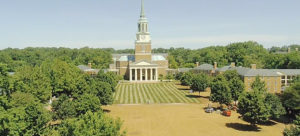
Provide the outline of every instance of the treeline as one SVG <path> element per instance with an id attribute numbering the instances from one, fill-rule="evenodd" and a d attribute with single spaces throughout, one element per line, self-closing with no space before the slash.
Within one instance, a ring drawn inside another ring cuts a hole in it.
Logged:
<path id="1" fill-rule="evenodd" d="M 15 136 L 30 135 L 34 136 L 45 135 L 71 135 L 78 136 L 85 135 L 89 136 L 96 135 L 102 135 L 115 136 L 125 134 L 120 130 L 122 122 L 118 119 L 113 119 L 107 116 L 101 108 L 101 105 L 107 105 L 113 103 L 113 93 L 120 77 L 112 73 L 99 72 L 97 76 L 91 76 L 86 74 L 81 71 L 71 62 L 67 62 L 57 58 L 53 60 L 46 60 L 37 65 L 33 66 L 33 64 L 21 66 L 16 69 L 14 75 L 9 75 L 8 72 L 7 64 L 0 64 L 0 135 Z"/>
<path id="2" fill-rule="evenodd" d="M 217 61 L 220 68 L 233 62 L 238 66 L 250 67 L 251 64 L 257 64 L 257 68 L 282 69 L 293 69 L 300 68 L 300 52 L 295 52 L 296 48 L 300 49 L 300 45 L 294 45 L 279 47 L 273 47 L 269 49 L 264 48 L 262 45 L 252 41 L 245 42 L 233 43 L 226 46 L 214 46 L 198 49 L 172 48 L 167 49 L 159 48 L 151 50 L 154 53 L 168 53 L 169 67 L 174 68 L 194 67 L 197 61 L 200 65 L 205 63 L 212 64 Z M 76 65 L 87 65 L 88 63 L 92 63 L 93 68 L 97 68 L 102 69 L 107 68 L 112 61 L 112 57 L 111 54 L 126 53 L 134 54 L 134 49 L 130 49 L 116 50 L 112 48 L 97 49 L 84 47 L 80 49 L 60 48 L 34 48 L 16 49 L 8 48 L 0 51 L 0 63 L 7 64 L 9 72 L 15 72 L 17 68 L 25 65 L 38 66 L 45 60 L 51 60 L 58 58 L 69 63 Z M 291 53 L 287 53 L 289 47 L 291 49 Z"/>
<path id="3" fill-rule="evenodd" d="M 196 62 L 200 64 L 208 63 L 209 64 L 214 64 L 214 62 L 218 62 L 218 66 L 223 67 L 221 66 L 229 65 L 232 61 L 238 66 L 250 67 L 252 63 L 253 64 L 257 64 L 257 68 L 266 68 L 275 69 L 279 68 L 284 69 L 293 69 L 300 68 L 300 52 L 294 52 L 297 47 L 300 51 L 300 45 L 294 45 L 279 47 L 273 47 L 269 49 L 264 48 L 263 45 L 256 43 L 258 42 L 249 41 L 247 42 L 243 42 L 233 43 L 226 46 L 212 46 L 204 48 L 191 50 L 193 49 L 177 48 L 171 48 L 167 49 L 161 48 L 153 49 L 152 52 L 155 53 L 169 53 L 169 68 L 175 68 L 194 67 Z M 110 52 L 119 53 L 131 53 L 134 51 L 129 49 L 123 50 L 116 50 L 110 49 Z M 291 49 L 291 53 L 287 53 L 289 47 Z"/>
<path id="4" fill-rule="evenodd" d="M 28 47 L 30 48 L 20 49 L 15 49 L 9 48 L 2 50 L 0 50 L 0 63 L 7 64 L 9 72 L 13 72 L 17 70 L 16 69 L 25 65 L 36 66 L 40 66 L 44 61 L 49 60 L 53 60 L 57 58 L 66 62 L 71 63 L 77 66 L 82 64 L 86 66 L 89 62 L 93 64 L 93 68 L 97 68 L 101 69 L 103 68 L 107 68 L 112 61 L 111 58 L 112 58 L 110 52 L 102 49 L 84 48 L 79 49 L 61 48 L 34 48 Z"/>

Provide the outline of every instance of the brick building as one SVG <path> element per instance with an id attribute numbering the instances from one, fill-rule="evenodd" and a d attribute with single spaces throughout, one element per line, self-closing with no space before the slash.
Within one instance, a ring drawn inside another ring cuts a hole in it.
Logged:
<path id="1" fill-rule="evenodd" d="M 126 79 L 133 82 L 148 81 L 157 81 L 160 75 L 165 76 L 167 73 L 168 66 L 168 62 L 167 58 L 168 54 L 153 54 L 152 52 L 151 43 L 151 39 L 150 34 L 148 30 L 148 21 L 145 15 L 143 2 L 142 0 L 140 18 L 138 22 L 138 31 L 136 35 L 135 46 L 135 53 L 133 54 L 113 54 L 113 64 L 111 64 L 109 70 L 107 71 L 112 71 L 122 76 Z"/>

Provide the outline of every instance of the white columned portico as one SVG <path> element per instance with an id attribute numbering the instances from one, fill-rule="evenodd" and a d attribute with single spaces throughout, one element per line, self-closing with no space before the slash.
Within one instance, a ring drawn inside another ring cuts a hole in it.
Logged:
<path id="1" fill-rule="evenodd" d="M 153 68 L 151 68 L 150 71 L 150 81 L 154 80 L 153 79 Z"/>
<path id="2" fill-rule="evenodd" d="M 135 81 L 137 81 L 137 68 L 135 68 Z"/>
<path id="3" fill-rule="evenodd" d="M 148 81 L 148 68 L 145 68 L 145 81 Z"/>
<path id="4" fill-rule="evenodd" d="M 129 76 L 131 82 L 132 80 L 132 69 L 130 67 L 130 71 L 129 75 L 130 77 Z"/>
<path id="5" fill-rule="evenodd" d="M 155 71 L 155 80 L 158 81 L 158 68 L 156 68 Z"/>
<path id="6" fill-rule="evenodd" d="M 142 68 L 140 68 L 140 81 L 142 81 Z"/>

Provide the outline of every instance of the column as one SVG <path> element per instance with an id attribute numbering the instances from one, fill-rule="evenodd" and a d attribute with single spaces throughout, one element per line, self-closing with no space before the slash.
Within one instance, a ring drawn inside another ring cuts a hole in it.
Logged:
<path id="1" fill-rule="evenodd" d="M 150 71 L 150 81 L 154 80 L 153 79 L 153 70 L 152 72 L 153 68 L 151 68 Z"/>
<path id="2" fill-rule="evenodd" d="M 156 79 L 154 80 L 158 81 L 158 68 L 156 68 L 155 71 L 156 72 L 155 77 Z"/>
<path id="3" fill-rule="evenodd" d="M 148 68 L 145 68 L 145 81 L 148 81 Z"/>
<path id="4" fill-rule="evenodd" d="M 131 83 L 132 80 L 132 69 L 130 67 L 129 71 L 130 69 L 129 75 L 129 79 Z"/>
<path id="5" fill-rule="evenodd" d="M 142 81 L 142 70 L 144 69 L 140 68 L 140 81 Z"/>
<path id="6" fill-rule="evenodd" d="M 135 68 L 135 81 L 137 81 L 137 68 Z"/>

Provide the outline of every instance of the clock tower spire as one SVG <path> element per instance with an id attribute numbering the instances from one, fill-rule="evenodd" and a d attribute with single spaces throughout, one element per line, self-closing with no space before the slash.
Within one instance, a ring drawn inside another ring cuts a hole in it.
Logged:
<path id="1" fill-rule="evenodd" d="M 141 9 L 140 18 L 138 22 L 138 31 L 136 35 L 135 48 L 135 59 L 136 61 L 141 60 L 146 60 L 151 61 L 151 50 L 152 52 L 151 45 L 151 39 L 150 34 L 148 30 L 148 21 L 145 15 L 144 6 L 144 0 L 141 0 Z"/>

